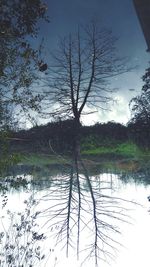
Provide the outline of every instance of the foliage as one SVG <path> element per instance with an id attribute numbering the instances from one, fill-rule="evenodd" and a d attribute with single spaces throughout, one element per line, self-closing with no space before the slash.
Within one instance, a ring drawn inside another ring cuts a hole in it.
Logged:
<path id="1" fill-rule="evenodd" d="M 54 163 L 60 162 L 64 162 L 64 156 L 60 158 L 60 155 L 71 155 L 72 144 L 74 140 L 74 132 L 72 124 L 72 120 L 68 120 L 64 121 L 61 121 L 49 123 L 45 125 L 34 127 L 28 130 L 24 130 L 13 133 L 12 136 L 15 139 L 11 141 L 10 146 L 12 151 L 14 151 L 27 154 L 28 159 L 29 154 L 34 156 L 29 157 L 28 164 L 33 162 L 40 165 L 47 163 L 48 165 Z M 110 122 L 102 124 L 98 123 L 92 126 L 81 126 L 80 132 L 81 152 L 87 155 L 89 153 L 97 154 L 102 155 L 107 155 L 111 153 L 115 155 L 133 156 L 139 154 L 139 149 L 142 150 L 149 147 L 147 145 L 150 140 L 148 136 L 149 127 L 146 132 L 146 125 L 134 123 L 125 126 L 118 123 Z M 51 155 L 47 159 L 46 155 Z M 41 159 L 41 155 L 43 155 L 43 159 Z M 142 155 L 145 151 L 141 152 Z M 22 160 L 25 162 L 28 160 Z"/>
<path id="2" fill-rule="evenodd" d="M 6 267 L 16 266 L 29 267 L 37 265 L 40 261 L 40 263 L 47 257 L 44 253 L 41 248 L 41 242 L 46 238 L 43 233 L 37 232 L 38 225 L 36 221 L 38 216 L 41 212 L 33 212 L 37 204 L 32 195 L 29 199 L 24 201 L 26 207 L 24 212 L 12 212 L 8 210 L 7 213 L 9 220 L 10 224 L 8 226 L 8 230 L 6 225 L 4 226 L 4 230 L 0 233 L 0 246 L 1 250 L 0 257 L 0 266 L 8 266 Z M 5 221 L 5 216 L 2 220 Z"/>
<path id="3" fill-rule="evenodd" d="M 70 154 L 73 146 L 72 144 L 74 140 L 74 135 L 73 120 L 67 120 L 65 121 L 61 121 L 49 123 L 47 125 L 43 125 L 26 130 L 21 131 L 13 133 L 12 137 L 21 141 L 15 141 L 15 140 L 11 142 L 11 147 L 13 151 L 25 151 L 28 153 L 44 153 L 53 154 L 53 156 L 57 158 L 58 154 Z M 131 124 L 127 126 L 127 127 L 118 123 L 110 122 L 102 124 L 98 123 L 92 126 L 81 126 L 80 131 L 81 149 L 82 151 L 93 150 L 98 149 L 104 147 L 109 150 L 117 147 L 122 144 L 129 144 L 128 146 L 134 151 L 133 147 L 133 143 L 140 144 L 142 145 L 142 139 L 143 143 L 148 141 L 148 137 L 146 137 L 146 133 L 142 125 L 138 125 L 139 133 L 137 129 L 137 124 Z M 138 135 L 141 139 L 141 143 L 137 141 Z"/>
<path id="4" fill-rule="evenodd" d="M 67 153 L 71 151 L 73 145 L 74 133 L 73 120 L 68 120 L 64 121 L 58 120 L 60 121 L 48 123 L 47 125 L 43 125 L 34 127 L 28 130 L 25 130 L 19 131 L 13 134 L 13 137 L 16 138 L 20 139 L 20 141 L 12 142 L 13 149 L 17 149 L 20 145 L 20 150 L 24 149 L 28 152 L 38 152 L 38 151 L 54 153 Z"/>
<path id="5" fill-rule="evenodd" d="M 139 95 L 135 97 L 131 100 L 130 105 L 132 113 L 132 117 L 130 122 L 129 123 L 128 127 L 130 130 L 130 135 L 132 139 L 133 140 L 138 144 L 141 146 L 149 148 L 150 146 L 150 68 L 148 68 L 142 78 L 144 84 L 141 91 L 141 95 Z"/>
<path id="6" fill-rule="evenodd" d="M 3 109 L 3 115 L 6 116 L 6 112 L 4 106 L 7 106 L 9 110 L 14 109 L 16 105 L 22 106 L 22 110 L 27 113 L 28 109 L 25 107 L 27 106 L 34 109 L 40 99 L 40 95 L 35 94 L 31 91 L 30 87 L 33 81 L 36 77 L 35 73 L 36 69 L 39 69 L 39 64 L 41 64 L 39 57 L 39 51 L 34 47 L 32 42 L 37 35 L 39 26 L 38 24 L 40 19 L 47 19 L 46 14 L 47 6 L 40 0 L 36 0 L 32 1 L 28 0 L 0 0 L 0 23 L 1 27 L 0 32 L 0 40 L 1 44 L 0 49 L 0 95 L 1 109 Z"/>
<path id="7" fill-rule="evenodd" d="M 18 163 L 19 161 L 20 156 L 19 153 L 13 153 L 10 149 L 9 145 L 10 145 L 9 139 L 11 139 L 11 133 L 7 130 L 7 126 L 6 129 L 0 131 L 0 177 L 6 172 L 9 167 L 14 165 Z"/>
<path id="8" fill-rule="evenodd" d="M 147 124 L 150 125 L 150 68 L 148 68 L 142 78 L 144 85 L 143 84 L 141 95 L 133 98 L 130 103 L 133 117 L 131 121 L 137 122 L 139 121 L 143 123 L 143 124 Z"/>
<path id="9" fill-rule="evenodd" d="M 135 123 L 130 122 L 128 125 L 128 134 L 130 139 L 139 146 L 140 146 L 141 149 L 148 149 L 149 151 L 150 145 L 150 126 L 146 124 L 141 120 L 142 121 L 139 121 Z"/>
<path id="10" fill-rule="evenodd" d="M 40 0 L 31 1 L 27 0 L 21 0 L 23 1 L 18 0 L 12 1 L 14 0 L 1 0 L 0 5 L 1 6 L 0 13 L 0 22 L 1 26 L 0 35 L 1 43 L 0 56 L 1 54 L 0 71 L 1 77 L 8 75 L 10 79 L 11 68 L 15 71 L 16 64 L 20 65 L 24 62 L 33 59 L 37 52 L 31 47 L 28 37 L 36 37 L 38 33 L 38 23 L 39 19 L 46 19 L 46 15 L 47 6 Z M 31 82 L 26 80 L 27 85 Z M 17 71 L 15 75 L 17 76 Z M 17 77 L 12 78 L 17 79 Z"/>
<path id="11" fill-rule="evenodd" d="M 133 122 L 141 122 L 142 124 L 146 124 L 150 125 L 150 92 L 143 92 L 142 90 L 142 94 L 139 96 L 134 97 L 130 103 L 133 118 L 132 119 Z"/>

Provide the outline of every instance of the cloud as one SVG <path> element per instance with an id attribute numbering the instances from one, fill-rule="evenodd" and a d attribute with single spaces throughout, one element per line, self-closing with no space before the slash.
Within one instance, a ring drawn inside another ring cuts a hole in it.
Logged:
<path id="1" fill-rule="evenodd" d="M 85 125 L 92 125 L 98 122 L 99 123 L 104 123 L 109 121 L 113 121 L 125 124 L 130 120 L 130 116 L 129 103 L 127 99 L 123 96 L 122 95 L 118 95 L 118 96 L 114 98 L 114 104 L 109 108 L 111 109 L 105 110 L 100 109 L 96 112 L 93 111 L 95 111 L 94 109 L 90 109 L 86 107 L 86 112 L 90 114 L 84 115 L 82 117 L 82 123 Z M 91 110 L 91 115 L 90 113 Z"/>

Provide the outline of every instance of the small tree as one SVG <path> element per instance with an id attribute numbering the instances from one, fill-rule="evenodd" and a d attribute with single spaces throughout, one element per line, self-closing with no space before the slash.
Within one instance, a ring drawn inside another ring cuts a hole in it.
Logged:
<path id="1" fill-rule="evenodd" d="M 144 84 L 141 91 L 141 94 L 135 97 L 130 101 L 131 115 L 131 119 L 129 125 L 130 130 L 132 138 L 140 145 L 146 147 L 150 147 L 150 68 L 148 68 L 142 78 Z"/>
<path id="2" fill-rule="evenodd" d="M 136 123 L 141 122 L 143 124 L 150 124 L 150 94 L 147 92 L 142 92 L 142 94 L 133 98 L 130 103 L 130 105 L 132 112 L 132 117 L 131 121 Z"/>
<path id="3" fill-rule="evenodd" d="M 148 124 L 150 124 L 150 68 L 148 68 L 147 70 L 146 68 L 146 72 L 143 76 L 142 79 L 144 83 L 143 87 L 142 88 L 141 95 L 139 95 L 135 97 L 131 100 L 130 105 L 132 112 L 132 121 L 135 122 L 141 121 L 141 123 Z"/>

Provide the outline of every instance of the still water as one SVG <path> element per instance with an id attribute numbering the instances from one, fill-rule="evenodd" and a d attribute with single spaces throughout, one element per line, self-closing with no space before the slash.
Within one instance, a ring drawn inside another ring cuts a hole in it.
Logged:
<path id="1" fill-rule="evenodd" d="M 75 267 L 83 266 L 88 267 L 95 266 L 127 267 L 125 266 L 149 267 L 150 212 L 149 211 L 150 205 L 146 197 L 150 195 L 149 172 L 129 173 L 128 174 L 104 172 L 94 175 L 83 166 L 81 167 L 76 165 L 60 173 L 57 169 L 55 174 L 49 170 L 45 173 L 33 171 L 27 171 L 19 169 L 19 172 L 14 172 L 13 177 L 9 174 L 1 183 L 1 223 L 0 228 L 1 236 L 0 249 L 0 266 L 22 267 L 35 266 L 48 267 L 52 266 L 65 267 L 70 266 Z"/>

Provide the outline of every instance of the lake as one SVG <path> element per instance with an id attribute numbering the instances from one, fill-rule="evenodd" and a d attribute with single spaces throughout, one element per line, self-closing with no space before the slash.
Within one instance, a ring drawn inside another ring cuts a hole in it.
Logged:
<path id="1" fill-rule="evenodd" d="M 149 212 L 150 204 L 147 198 L 150 194 L 150 174 L 148 170 L 142 170 L 135 172 L 128 172 L 106 171 L 102 170 L 95 174 L 90 170 L 86 168 L 86 164 L 75 162 L 75 164 L 61 168 L 56 166 L 43 169 L 25 166 L 18 166 L 5 175 L 5 178 L 1 180 L 1 208 L 0 245 L 1 249 L 0 258 L 0 266 L 6 267 L 51 266 L 67 266 L 78 267 L 82 265 L 87 267 L 96 266 L 127 267 L 125 266 L 148 267 L 149 263 L 150 213 Z"/>

